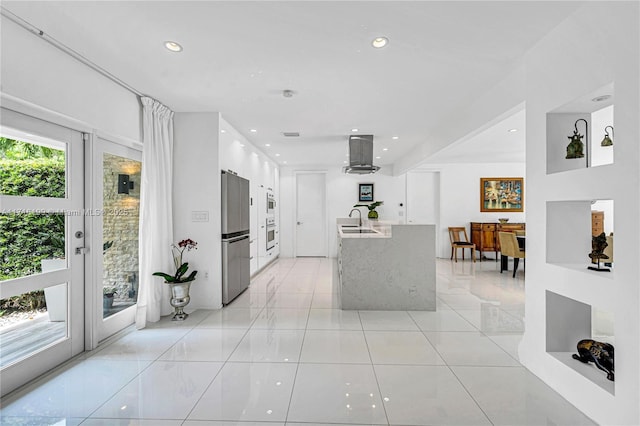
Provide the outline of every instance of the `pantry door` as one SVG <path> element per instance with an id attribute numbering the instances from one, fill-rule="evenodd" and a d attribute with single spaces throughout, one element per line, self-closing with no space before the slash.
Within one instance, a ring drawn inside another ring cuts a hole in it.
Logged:
<path id="1" fill-rule="evenodd" d="M 326 198 L 326 172 L 296 172 L 296 198 L 295 253 L 295 257 L 328 257 L 327 247 Z"/>
<path id="2" fill-rule="evenodd" d="M 4 395 L 83 351 L 84 347 L 84 269 L 85 265 L 84 206 L 84 135 L 77 131 L 31 117 L 2 107 L 0 114 L 0 283 L 0 376 L 0 393 Z"/>

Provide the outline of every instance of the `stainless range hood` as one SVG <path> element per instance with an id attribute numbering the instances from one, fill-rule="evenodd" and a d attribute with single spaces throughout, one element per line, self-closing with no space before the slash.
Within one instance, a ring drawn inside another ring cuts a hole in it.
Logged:
<path id="1" fill-rule="evenodd" d="M 349 166 L 343 168 L 343 171 L 348 174 L 371 174 L 376 172 L 381 168 L 373 165 L 373 135 L 351 135 L 349 138 Z"/>

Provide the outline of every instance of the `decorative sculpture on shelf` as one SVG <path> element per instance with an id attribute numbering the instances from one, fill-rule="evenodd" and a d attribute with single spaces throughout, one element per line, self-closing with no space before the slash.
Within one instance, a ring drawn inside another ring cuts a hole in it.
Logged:
<path id="1" fill-rule="evenodd" d="M 605 248 L 608 246 L 605 233 L 604 232 L 599 235 L 592 237 L 592 252 L 588 255 L 592 260 L 597 262 L 597 267 L 589 266 L 588 269 L 596 271 L 605 272 L 610 272 L 610 268 L 600 268 L 600 259 L 609 259 L 609 256 L 604 253 Z"/>
<path id="2" fill-rule="evenodd" d="M 574 130 L 573 135 L 568 137 L 571 140 L 566 149 L 566 159 L 573 159 L 586 158 L 586 167 L 589 167 L 589 147 L 588 143 L 589 137 L 588 135 L 589 131 L 589 126 L 588 122 L 584 119 L 578 119 L 574 124 Z M 577 124 L 581 121 L 585 123 L 585 131 L 584 135 L 579 134 Z M 582 140 L 583 136 L 585 138 L 585 142 L 583 144 Z"/>
<path id="3" fill-rule="evenodd" d="M 614 349 L 613 345 L 589 339 L 578 341 L 577 347 L 578 355 L 574 354 L 571 356 L 575 359 L 584 363 L 594 362 L 595 366 L 599 369 L 607 373 L 607 379 L 614 382 Z"/>
<path id="4" fill-rule="evenodd" d="M 612 146 L 613 144 L 612 138 L 614 135 L 614 128 L 609 125 L 605 127 L 605 135 L 600 145 L 604 147 L 608 146 Z M 609 134 L 609 133 L 606 129 L 611 129 L 611 138 Z"/>
<path id="5" fill-rule="evenodd" d="M 583 135 L 581 135 L 575 130 L 572 136 L 568 137 L 571 141 L 566 149 L 567 153 L 566 155 L 566 159 L 584 158 L 584 144 L 582 141 Z"/>

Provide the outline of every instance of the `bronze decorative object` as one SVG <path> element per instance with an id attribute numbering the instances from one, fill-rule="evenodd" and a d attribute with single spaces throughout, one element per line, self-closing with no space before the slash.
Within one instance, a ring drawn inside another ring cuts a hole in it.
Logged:
<path id="1" fill-rule="evenodd" d="M 574 130 L 573 135 L 568 137 L 571 140 L 566 149 L 566 159 L 586 158 L 586 167 L 589 167 L 589 153 L 588 138 L 589 128 L 588 122 L 584 119 L 578 119 L 574 124 Z M 579 134 L 577 127 L 577 123 L 581 121 L 585 123 L 585 134 L 583 135 Z M 585 138 L 585 142 L 583 144 L 582 140 L 583 136 Z"/>
<path id="2" fill-rule="evenodd" d="M 597 267 L 589 266 L 588 269 L 601 272 L 611 272 L 610 268 L 600 268 L 600 259 L 609 259 L 609 256 L 604 253 L 604 249 L 608 246 L 605 233 L 603 232 L 599 235 L 592 237 L 592 252 L 588 255 L 593 261 L 597 261 Z"/>
<path id="3" fill-rule="evenodd" d="M 607 373 L 607 379 L 614 382 L 614 348 L 611 344 L 599 342 L 590 339 L 580 340 L 577 345 L 578 355 L 574 354 L 571 356 L 575 359 L 584 363 L 594 362 L 595 366 L 599 369 Z"/>
<path id="4" fill-rule="evenodd" d="M 604 138 L 601 143 L 601 146 L 605 147 L 608 146 L 612 146 L 613 144 L 612 138 L 614 135 L 614 128 L 611 126 L 606 126 L 605 129 L 605 134 Z M 611 137 L 609 135 L 609 131 L 608 133 L 607 129 L 611 129 Z"/>

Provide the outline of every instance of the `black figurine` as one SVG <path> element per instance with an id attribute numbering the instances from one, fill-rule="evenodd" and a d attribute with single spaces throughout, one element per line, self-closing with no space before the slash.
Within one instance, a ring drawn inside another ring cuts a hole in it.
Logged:
<path id="1" fill-rule="evenodd" d="M 609 256 L 604 253 L 604 251 L 608 244 L 606 240 L 606 236 L 604 232 L 599 235 L 592 237 L 592 251 L 589 255 L 593 262 L 597 263 L 597 267 L 588 266 L 588 269 L 603 272 L 608 272 L 611 270 L 608 268 L 601 268 L 600 263 L 601 259 L 609 259 Z"/>
<path id="2" fill-rule="evenodd" d="M 590 339 L 580 340 L 577 345 L 578 355 L 574 354 L 571 356 L 575 359 L 584 363 L 594 362 L 597 368 L 607 373 L 607 379 L 614 382 L 614 348 L 611 344 L 599 342 Z"/>

